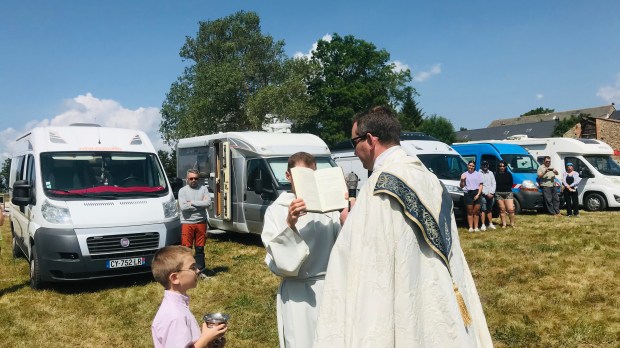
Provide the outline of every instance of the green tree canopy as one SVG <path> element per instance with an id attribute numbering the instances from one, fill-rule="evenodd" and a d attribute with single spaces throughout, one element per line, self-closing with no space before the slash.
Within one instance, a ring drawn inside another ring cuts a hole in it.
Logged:
<path id="1" fill-rule="evenodd" d="M 232 15 L 212 21 L 200 22 L 197 37 L 188 37 L 180 52 L 180 56 L 191 63 L 171 86 L 161 109 L 162 119 L 160 131 L 165 142 L 173 146 L 179 138 L 223 131 L 258 129 L 263 122 L 251 119 L 247 111 L 248 101 L 252 95 L 261 89 L 283 79 L 283 64 L 286 57 L 283 52 L 284 41 L 276 41 L 270 36 L 261 34 L 260 19 L 256 13 L 240 11 Z"/>
<path id="2" fill-rule="evenodd" d="M 539 108 L 533 109 L 521 115 L 521 117 L 526 116 L 537 115 L 542 114 L 553 113 L 555 109 L 551 109 L 540 107 Z"/>
<path id="3" fill-rule="evenodd" d="M 411 87 L 405 87 L 405 99 L 401 110 L 398 116 L 401 124 L 402 129 L 405 131 L 413 131 L 417 130 L 422 123 L 424 119 L 424 115 L 420 108 L 418 108 L 418 103 L 414 99 L 414 95 L 417 95 L 416 91 Z"/>
<path id="4" fill-rule="evenodd" d="M 8 189 L 8 185 L 10 172 L 11 159 L 7 158 L 3 163 L 0 172 L 0 190 L 5 191 Z"/>
<path id="5" fill-rule="evenodd" d="M 590 114 L 581 113 L 578 115 L 572 115 L 569 117 L 564 119 L 557 122 L 552 133 L 552 137 L 563 137 L 565 133 L 574 127 L 578 123 L 583 119 L 590 116 Z"/>
<path id="6" fill-rule="evenodd" d="M 176 159 L 176 152 L 173 150 L 169 152 L 162 150 L 158 150 L 157 153 L 160 160 L 163 166 L 167 177 L 172 178 L 177 176 L 177 172 L 176 170 L 177 166 Z"/>
<path id="7" fill-rule="evenodd" d="M 312 105 L 318 110 L 313 117 L 299 120 L 293 125 L 293 131 L 308 132 L 318 135 L 330 145 L 349 138 L 352 122 L 352 116 L 373 106 L 380 105 L 388 105 L 397 110 L 404 102 L 409 89 L 413 97 L 414 90 L 405 84 L 411 81 L 410 70 L 396 71 L 393 63 L 389 63 L 390 55 L 385 49 L 378 50 L 374 44 L 349 36 L 333 34 L 331 41 L 320 40 L 310 60 L 310 75 L 307 79 L 308 92 Z"/>
<path id="8" fill-rule="evenodd" d="M 435 137 L 445 143 L 450 144 L 456 141 L 456 135 L 454 127 L 452 123 L 446 118 L 434 114 L 424 119 L 418 130 L 425 133 Z"/>

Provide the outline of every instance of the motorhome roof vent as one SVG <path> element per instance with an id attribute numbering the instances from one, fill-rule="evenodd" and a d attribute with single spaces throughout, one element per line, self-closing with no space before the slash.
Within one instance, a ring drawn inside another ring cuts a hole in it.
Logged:
<path id="1" fill-rule="evenodd" d="M 528 139 L 528 136 L 523 134 L 517 134 L 510 136 L 505 139 L 509 140 L 523 140 Z"/>
<path id="2" fill-rule="evenodd" d="M 50 142 L 54 143 L 65 144 L 67 143 L 62 138 L 57 134 L 53 132 L 49 132 L 49 134 Z"/>
<path id="3" fill-rule="evenodd" d="M 101 127 L 101 125 L 92 123 L 73 123 L 69 125 L 73 127 Z"/>
<path id="4" fill-rule="evenodd" d="M 130 141 L 130 145 L 141 145 L 142 143 L 142 141 L 139 135 L 135 135 L 131 142 Z"/>

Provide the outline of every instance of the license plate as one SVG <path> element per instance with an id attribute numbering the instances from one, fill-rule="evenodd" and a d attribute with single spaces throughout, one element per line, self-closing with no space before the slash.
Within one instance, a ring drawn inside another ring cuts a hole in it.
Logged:
<path id="1" fill-rule="evenodd" d="M 107 260 L 106 263 L 106 268 L 118 268 L 136 266 L 140 266 L 145 264 L 145 259 L 144 257 L 141 257 L 137 258 L 120 259 L 114 260 Z"/>

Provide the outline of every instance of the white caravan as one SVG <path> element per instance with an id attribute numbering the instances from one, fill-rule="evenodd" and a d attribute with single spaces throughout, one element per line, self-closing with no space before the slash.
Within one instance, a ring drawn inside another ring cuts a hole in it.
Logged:
<path id="1" fill-rule="evenodd" d="M 288 159 L 292 154 L 302 151 L 310 153 L 316 157 L 318 169 L 336 166 L 331 157 L 327 145 L 317 136 L 310 134 L 254 132 L 229 132 L 182 139 L 177 143 L 177 174 L 179 178 L 186 178 L 187 169 L 197 169 L 206 180 L 209 191 L 212 195 L 212 204 L 208 209 L 209 225 L 214 228 L 226 231 L 261 234 L 265 212 L 268 206 L 284 191 L 290 191 L 291 186 L 285 177 Z"/>
<path id="2" fill-rule="evenodd" d="M 9 192 L 11 199 L 9 206 L 14 257 L 25 255 L 30 264 L 30 286 L 39 289 L 47 282 L 69 281 L 109 277 L 150 272 L 150 263 L 156 250 L 166 245 L 180 243 L 180 221 L 177 207 L 164 171 L 153 146 L 144 131 L 99 127 L 98 125 L 79 124 L 71 126 L 35 128 L 17 140 L 17 150 L 11 161 Z"/>
<path id="3" fill-rule="evenodd" d="M 440 181 L 445 185 L 453 200 L 455 217 L 460 218 L 464 216 L 464 210 L 463 197 L 464 193 L 459 184 L 461 174 L 467 170 L 467 164 L 459 154 L 453 148 L 433 137 L 419 132 L 403 132 L 401 135 L 401 147 L 410 155 L 417 156 L 428 170 L 437 176 Z M 358 189 L 363 185 L 372 172 L 365 169 L 357 156 L 355 156 L 353 147 L 349 140 L 338 144 L 331 148 L 332 153 L 332 157 L 338 166 L 342 167 L 345 174 L 352 172 L 358 176 L 359 180 Z"/>
<path id="4" fill-rule="evenodd" d="M 529 138 L 523 135 L 516 135 L 501 142 L 518 144 L 525 148 L 540 164 L 545 156 L 551 157 L 551 166 L 558 170 L 559 174 L 557 178 L 561 180 L 566 168 L 566 163 L 573 163 L 575 171 L 579 172 L 582 179 L 578 186 L 579 198 L 579 204 L 583 205 L 585 209 L 592 211 L 604 210 L 608 207 L 620 207 L 620 165 L 612 158 L 613 150 L 609 145 L 599 140 L 593 139 L 553 138 Z"/>

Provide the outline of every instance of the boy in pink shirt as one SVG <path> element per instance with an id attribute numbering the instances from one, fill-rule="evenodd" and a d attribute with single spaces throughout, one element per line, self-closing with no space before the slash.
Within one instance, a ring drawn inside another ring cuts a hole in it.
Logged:
<path id="1" fill-rule="evenodd" d="M 221 324 L 210 328 L 203 322 L 202 327 L 202 334 L 197 321 L 189 309 L 189 298 L 186 291 L 196 287 L 199 270 L 190 249 L 182 246 L 167 246 L 157 251 L 151 265 L 153 276 L 165 288 L 164 297 L 152 324 L 152 335 L 155 348 L 174 347 L 187 347 L 204 348 L 215 339 L 222 336 L 227 330 L 226 324 Z"/>

